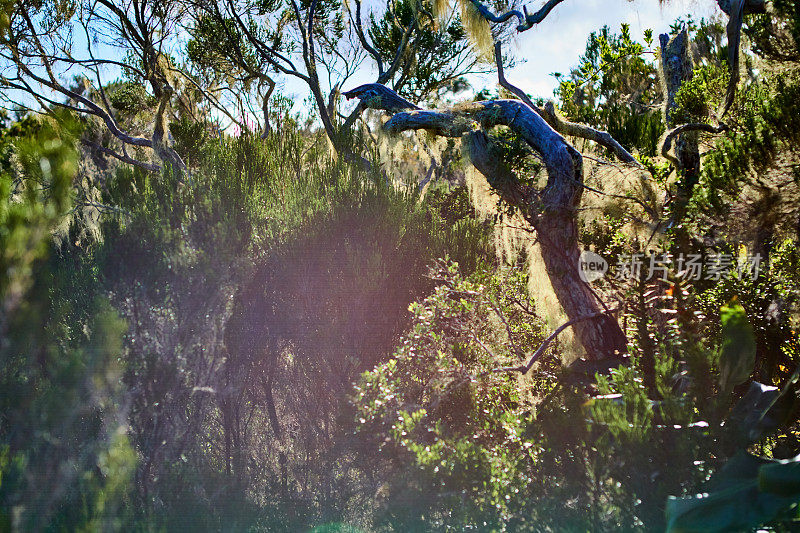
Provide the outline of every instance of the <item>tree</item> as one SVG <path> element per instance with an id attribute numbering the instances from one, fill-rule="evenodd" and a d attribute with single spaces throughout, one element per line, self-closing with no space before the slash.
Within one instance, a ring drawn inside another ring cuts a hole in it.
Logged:
<path id="1" fill-rule="evenodd" d="M 387 132 L 396 134 L 404 131 L 423 129 L 448 137 L 462 137 L 473 164 L 486 178 L 490 185 L 506 203 L 518 209 L 527 222 L 536 230 L 547 272 L 559 301 L 564 308 L 589 358 L 599 358 L 624 353 L 626 340 L 619 327 L 587 284 L 578 275 L 579 250 L 575 211 L 579 204 L 582 191 L 582 157 L 543 117 L 546 113 L 528 101 L 506 100 L 478 102 L 451 109 L 432 111 L 416 111 L 396 113 L 383 127 Z M 541 191 L 520 179 L 500 156 L 498 148 L 487 132 L 499 125 L 508 128 L 541 156 L 547 171 L 548 183 Z M 522 31 L 541 21 L 560 1 L 550 1 L 538 12 L 532 15 L 513 10 L 499 17 L 493 16 L 483 4 L 472 3 L 486 19 L 501 23 L 516 15 L 519 22 L 518 30 Z M 511 86 L 503 77 L 499 43 L 496 52 L 502 85 Z M 578 131 L 600 138 L 602 133 L 587 127 Z M 561 123 L 554 114 L 549 114 L 551 121 Z M 630 163 L 634 159 L 628 154 L 626 158 Z"/>
<path id="2" fill-rule="evenodd" d="M 202 91 L 205 98 L 212 103 L 213 107 L 226 115 L 244 131 L 249 128 L 242 122 L 252 110 L 245 102 L 255 89 L 256 96 L 261 100 L 262 136 L 266 136 L 271 131 L 270 118 L 270 100 L 276 85 L 274 78 L 267 73 L 271 66 L 245 41 L 234 20 L 208 16 L 201 13 L 196 17 L 190 30 L 192 37 L 186 48 L 188 64 L 194 68 L 194 75 L 186 74 L 191 83 Z M 234 116 L 228 109 L 229 105 L 238 111 L 238 117 Z"/>
<path id="3" fill-rule="evenodd" d="M 101 146 L 93 146 L 106 154 L 149 170 L 158 170 L 160 165 L 141 160 L 128 154 L 128 147 L 150 148 L 161 162 L 168 163 L 178 175 L 186 170 L 182 160 L 171 147 L 168 135 L 169 110 L 174 93 L 175 77 L 167 48 L 171 44 L 178 18 L 174 3 L 148 0 L 101 0 L 83 3 L 77 1 L 63 2 L 47 0 L 40 2 L 14 2 L 10 11 L 8 27 L 4 29 L 0 43 L 0 85 L 7 91 L 4 97 L 6 103 L 49 114 L 54 107 L 65 108 L 84 116 L 99 119 L 121 144 L 120 150 Z M 149 137 L 132 136 L 120 127 L 117 114 L 104 88 L 102 73 L 105 68 L 118 68 L 133 79 L 148 85 L 157 105 Z M 127 53 L 124 59 L 97 56 L 94 49 L 99 42 Z M 79 31 L 81 40 L 85 38 L 86 54 L 82 54 L 75 35 Z"/>
<path id="4" fill-rule="evenodd" d="M 539 108 L 522 91 L 506 80 L 502 66 L 501 42 L 494 46 L 499 83 L 520 99 L 478 102 L 449 109 L 401 112 L 385 108 L 393 116 L 382 126 L 387 132 L 396 134 L 409 130 L 428 130 L 437 135 L 462 138 L 473 165 L 483 174 L 494 191 L 509 205 L 516 209 L 535 230 L 539 241 L 546 270 L 556 295 L 589 358 L 600 358 L 626 352 L 626 339 L 607 306 L 578 274 L 579 249 L 576 216 L 583 189 L 582 156 L 563 135 L 582 137 L 607 147 L 624 163 L 641 166 L 635 158 L 607 133 L 588 126 L 567 122 L 557 116 L 552 107 Z M 517 175 L 502 158 L 499 146 L 489 130 L 503 126 L 521 139 L 542 159 L 547 172 L 547 185 L 540 191 Z M 525 31 L 544 20 L 562 0 L 550 0 L 536 13 L 511 9 L 497 16 L 478 0 L 462 0 L 460 4 L 464 10 L 475 10 L 480 16 L 472 32 L 485 32 L 489 22 L 499 26 L 512 18 L 518 21 L 517 32 Z M 746 2 L 742 1 L 726 7 L 731 15 L 729 26 L 731 69 L 738 68 L 738 36 L 743 10 L 763 10 L 763 2 Z M 668 95 L 677 90 L 677 82 L 667 86 Z M 693 126 L 671 131 L 668 139 Z M 730 90 L 723 107 L 729 107 Z M 667 72 L 671 78 L 683 74 Z M 700 128 L 718 130 L 703 124 Z"/>
<path id="5" fill-rule="evenodd" d="M 427 97 L 445 88 L 459 87 L 465 74 L 482 70 L 482 61 L 467 37 L 461 19 L 456 14 L 438 18 L 433 12 L 433 5 L 426 1 L 406 0 L 388 3 L 386 11 L 379 17 L 370 14 L 369 24 L 365 30 L 361 0 L 345 7 L 337 0 L 255 2 L 226 0 L 187 2 L 197 14 L 194 28 L 209 27 L 225 38 L 217 40 L 225 45 L 203 45 L 196 39 L 197 47 L 212 52 L 227 65 L 217 65 L 223 71 L 233 65 L 250 76 L 276 75 L 301 81 L 310 91 L 316 112 L 334 149 L 345 158 L 360 160 L 352 150 L 351 138 L 353 127 L 364 108 L 359 108 L 346 115 L 340 113 L 339 102 L 342 88 L 366 61 L 371 61 L 377 74 L 375 82 L 390 85 L 399 93 L 418 98 Z M 248 62 L 264 66 L 257 75 Z M 495 36 L 501 40 L 509 37 L 507 33 Z"/>

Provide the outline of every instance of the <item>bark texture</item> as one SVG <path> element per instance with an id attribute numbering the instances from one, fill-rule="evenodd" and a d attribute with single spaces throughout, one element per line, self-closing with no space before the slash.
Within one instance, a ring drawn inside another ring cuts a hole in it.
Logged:
<path id="1" fill-rule="evenodd" d="M 682 84 L 692 79 L 693 65 L 689 48 L 688 31 L 685 29 L 671 38 L 666 34 L 660 35 L 661 58 L 660 73 L 664 98 L 664 117 L 668 129 L 673 129 L 678 125 L 674 113 L 676 106 L 675 98 Z M 679 178 L 674 217 L 676 222 L 682 218 L 687 204 L 698 181 L 700 170 L 700 157 L 698 143 L 698 130 L 689 129 L 666 138 L 663 146 L 668 149 L 667 139 L 674 147 L 674 157 L 668 157 L 674 164 Z"/>

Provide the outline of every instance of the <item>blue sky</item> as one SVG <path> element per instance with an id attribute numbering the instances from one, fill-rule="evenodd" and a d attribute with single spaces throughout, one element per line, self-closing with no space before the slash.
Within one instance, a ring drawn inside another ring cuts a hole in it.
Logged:
<path id="1" fill-rule="evenodd" d="M 717 16 L 722 13 L 714 0 L 671 0 L 662 6 L 657 0 L 567 0 L 555 8 L 542 23 L 519 35 L 511 49 L 519 64 L 506 72 L 506 77 L 513 83 L 532 95 L 550 99 L 557 84 L 551 73 L 558 72 L 565 73 L 578 62 L 579 57 L 583 54 L 589 34 L 605 25 L 616 31 L 622 23 L 630 24 L 632 38 L 642 41 L 644 29 L 653 29 L 656 46 L 658 34 L 668 31 L 671 23 L 680 16 L 691 13 L 695 20 Z M 309 111 L 302 102 L 308 93 L 307 88 L 297 81 L 288 79 L 278 86 L 284 94 L 294 98 L 297 103 L 293 109 L 297 112 Z M 358 74 L 346 85 L 345 89 L 375 80 L 372 64 L 366 63 Z M 474 89 L 493 88 L 497 86 L 496 75 L 491 75 L 471 78 Z M 543 0 L 525 1 L 531 13 L 540 7 Z M 345 103 L 345 109 L 351 108 L 354 103 Z"/>
<path id="2" fill-rule="evenodd" d="M 521 35 L 516 43 L 515 56 L 527 61 L 509 71 L 507 77 L 527 92 L 536 96 L 550 97 L 556 84 L 551 72 L 566 72 L 575 65 L 585 49 L 586 39 L 591 32 L 607 24 L 612 30 L 618 29 L 621 23 L 630 23 L 632 37 L 641 41 L 644 29 L 653 28 L 656 44 L 658 34 L 667 31 L 671 22 L 681 15 L 691 13 L 696 20 L 721 13 L 713 0 L 673 0 L 664 6 L 659 6 L 658 0 L 573 0 L 562 3 L 538 26 Z M 532 2 L 531 7 L 538 6 L 539 2 Z"/>
<path id="3" fill-rule="evenodd" d="M 669 28 L 670 23 L 679 16 L 691 13 L 695 19 L 707 18 L 721 13 L 713 0 L 672 0 L 662 7 L 657 0 L 567 0 L 555 8 L 542 23 L 518 36 L 511 50 L 521 63 L 506 73 L 510 81 L 534 96 L 552 97 L 556 82 L 551 73 L 556 72 L 568 72 L 570 67 L 574 66 L 583 52 L 588 35 L 606 24 L 616 31 L 622 22 L 630 24 L 632 36 L 641 40 L 645 28 L 652 28 L 656 36 Z M 295 111 L 304 111 L 303 101 L 308 96 L 308 88 L 296 80 L 288 79 L 279 84 L 279 90 L 296 101 Z M 374 81 L 375 74 L 371 66 L 364 65 L 362 70 L 345 89 L 362 83 Z M 472 79 L 475 89 L 496 87 L 496 76 Z M 102 75 L 107 81 L 119 77 L 118 69 L 109 69 Z M 534 11 L 542 4 L 542 0 L 526 1 L 530 11 Z M 116 55 L 108 46 L 99 45 L 102 54 Z M 76 35 L 76 47 L 86 46 L 79 31 Z"/>

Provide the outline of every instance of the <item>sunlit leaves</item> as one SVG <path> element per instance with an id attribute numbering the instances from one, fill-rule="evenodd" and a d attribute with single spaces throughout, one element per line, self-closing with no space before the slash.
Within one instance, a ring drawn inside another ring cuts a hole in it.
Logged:
<path id="1" fill-rule="evenodd" d="M 508 513 L 509 502 L 524 487 L 525 477 L 517 461 L 529 456 L 531 445 L 523 436 L 527 416 L 523 414 L 526 404 L 518 388 L 520 383 L 510 374 L 480 374 L 496 366 L 520 362 L 513 346 L 531 346 L 540 338 L 541 329 L 521 307 L 527 301 L 525 279 L 521 272 L 497 273 L 482 270 L 470 277 L 463 277 L 454 263 L 443 263 L 432 273 L 440 284 L 432 295 L 409 308 L 414 314 L 413 326 L 403 338 L 392 359 L 362 376 L 355 402 L 358 409 L 357 419 L 363 432 L 377 435 L 383 454 L 407 452 L 415 466 L 412 477 L 396 484 L 403 486 L 432 485 L 440 494 L 426 494 L 425 508 L 435 504 L 432 512 L 455 503 L 452 496 L 469 498 L 472 503 L 441 522 L 457 528 L 481 519 L 494 521 Z"/>

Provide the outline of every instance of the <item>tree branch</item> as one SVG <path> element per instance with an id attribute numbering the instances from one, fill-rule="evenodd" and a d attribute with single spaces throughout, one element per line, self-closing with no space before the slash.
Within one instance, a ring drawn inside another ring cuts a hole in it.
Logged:
<path id="1" fill-rule="evenodd" d="M 126 155 L 120 154 L 111 149 L 102 146 L 102 145 L 86 139 L 81 139 L 81 143 L 88 147 L 92 148 L 126 163 L 131 164 L 152 172 L 159 172 L 161 169 L 160 165 L 143 162 L 130 157 Z"/>
<path id="2" fill-rule="evenodd" d="M 567 328 L 579 323 L 605 315 L 612 314 L 619 309 L 614 309 L 595 313 L 576 318 L 565 323 L 559 327 L 549 336 L 544 340 L 533 354 L 525 365 L 510 367 L 501 367 L 490 370 L 479 375 L 482 377 L 494 373 L 517 372 L 524 374 L 528 373 L 539 358 L 543 355 L 546 350 L 558 336 L 561 333 Z"/>
<path id="3" fill-rule="evenodd" d="M 501 42 L 495 42 L 495 61 L 497 68 L 499 84 L 519 98 L 546 120 L 556 131 L 563 134 L 586 139 L 597 143 L 611 150 L 621 161 L 641 168 L 641 164 L 607 132 L 595 129 L 585 125 L 571 122 L 561 119 L 557 113 L 552 102 L 548 102 L 544 109 L 538 108 L 521 89 L 511 83 L 505 78 L 502 61 Z"/>
<path id="4" fill-rule="evenodd" d="M 516 16 L 518 22 L 517 31 L 522 32 L 527 30 L 544 20 L 549 13 L 559 4 L 565 0 L 550 0 L 541 8 L 536 12 L 530 15 L 527 11 L 527 7 L 523 7 L 523 13 L 516 9 L 512 9 L 500 15 L 494 15 L 488 7 L 478 0 L 469 0 L 486 20 L 495 23 L 503 23 Z"/>
<path id="5" fill-rule="evenodd" d="M 746 0 L 732 0 L 730 7 L 729 20 L 726 29 L 728 44 L 729 80 L 724 101 L 720 109 L 717 114 L 720 120 L 726 114 L 733 102 L 740 77 L 739 67 L 741 32 Z"/>
<path id="6" fill-rule="evenodd" d="M 559 117 L 552 102 L 547 102 L 543 111 L 545 119 L 551 124 L 555 130 L 565 135 L 586 139 L 594 142 L 610 150 L 620 161 L 637 167 L 642 168 L 641 163 L 620 144 L 608 132 L 596 129 L 586 125 L 567 121 Z"/>
<path id="7" fill-rule="evenodd" d="M 378 70 L 379 79 L 384 75 L 384 68 L 383 61 L 379 52 L 369 43 L 363 30 L 361 18 L 361 0 L 355 0 L 356 7 L 355 20 L 356 33 L 360 42 L 364 48 L 373 58 L 376 62 Z"/>
<path id="8" fill-rule="evenodd" d="M 680 162 L 676 157 L 669 153 L 672 147 L 672 143 L 675 137 L 685 132 L 694 131 L 700 131 L 712 134 L 718 134 L 729 130 L 729 127 L 722 122 L 719 126 L 715 126 L 703 123 L 687 123 L 674 128 L 666 132 L 663 138 L 661 150 L 661 155 L 665 158 L 672 162 L 675 167 L 679 168 Z"/>

